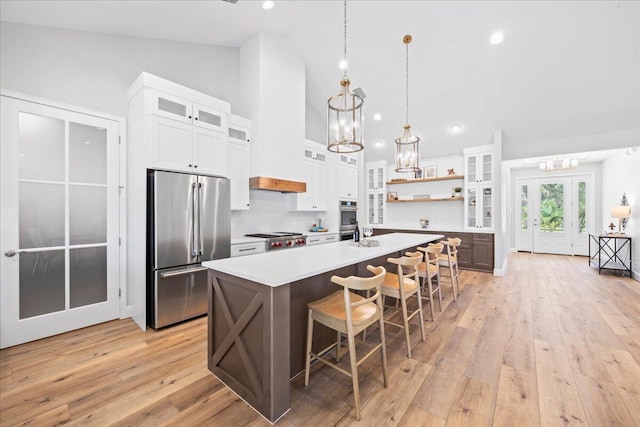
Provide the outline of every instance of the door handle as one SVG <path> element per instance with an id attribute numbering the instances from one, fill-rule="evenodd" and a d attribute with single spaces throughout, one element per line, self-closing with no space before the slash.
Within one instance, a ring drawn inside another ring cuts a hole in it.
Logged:
<path id="1" fill-rule="evenodd" d="M 195 188 L 196 184 L 192 182 L 192 210 L 191 214 L 192 226 L 192 248 L 191 255 L 196 256 L 198 255 L 196 231 L 196 215 Z"/>
<path id="2" fill-rule="evenodd" d="M 199 240 L 198 255 L 203 255 L 204 239 L 204 234 L 202 224 L 202 210 L 201 201 L 202 185 L 199 181 L 198 186 L 198 222 Z"/>
<path id="3" fill-rule="evenodd" d="M 5 256 L 8 257 L 12 257 L 19 253 L 24 252 L 25 251 L 19 251 L 9 250 L 5 252 Z"/>
<path id="4" fill-rule="evenodd" d="M 175 271 L 163 273 L 160 274 L 160 278 L 162 278 L 162 279 L 176 276 L 195 273 L 205 271 L 209 269 L 206 267 L 198 267 L 196 268 L 187 269 Z"/>

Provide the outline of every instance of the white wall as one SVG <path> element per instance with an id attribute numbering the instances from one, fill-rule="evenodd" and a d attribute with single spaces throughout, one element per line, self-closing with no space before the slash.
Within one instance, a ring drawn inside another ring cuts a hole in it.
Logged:
<path id="1" fill-rule="evenodd" d="M 407 203 L 387 203 L 385 226 L 395 228 L 420 228 L 419 220 L 425 218 L 430 220 L 429 229 L 440 231 L 464 231 L 464 202 L 458 201 L 439 201 L 441 202 Z M 410 198 L 414 195 L 429 195 L 433 198 L 451 196 L 453 188 L 457 186 L 464 187 L 464 180 L 453 180 L 449 181 L 442 181 L 393 185 L 387 186 L 387 191 L 397 192 L 399 198 Z M 437 166 L 437 176 L 447 176 L 447 169 L 453 168 L 457 175 L 464 175 L 464 158 L 461 154 L 448 156 L 425 158 L 421 158 L 419 163 L 422 168 L 429 166 Z M 395 172 L 395 163 L 390 163 L 387 170 L 387 180 L 398 178 L 412 179 L 412 174 Z"/>
<path id="2" fill-rule="evenodd" d="M 632 237 L 633 268 L 635 280 L 640 280 L 640 158 L 640 148 L 636 147 L 635 151 L 631 150 L 630 154 L 626 151 L 615 154 L 607 159 L 602 164 L 602 203 L 601 212 L 602 218 L 601 227 L 596 231 L 604 231 L 611 221 L 617 225 L 617 220 L 612 218 L 610 214 L 611 206 L 620 205 L 623 193 L 625 193 L 631 209 L 631 218 L 627 220 L 626 234 Z"/>
<path id="3" fill-rule="evenodd" d="M 143 70 L 231 103 L 233 112 L 240 103 L 239 49 L 111 35 L 2 22 L 0 26 L 0 87 L 19 92 L 126 117 L 127 107 L 126 90 Z"/>

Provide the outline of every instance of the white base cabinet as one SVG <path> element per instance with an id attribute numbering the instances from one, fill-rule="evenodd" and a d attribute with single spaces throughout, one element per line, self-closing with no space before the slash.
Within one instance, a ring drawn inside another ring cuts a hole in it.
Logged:
<path id="1" fill-rule="evenodd" d="M 230 253 L 231 257 L 243 256 L 248 255 L 266 252 L 266 244 L 263 240 L 258 242 L 252 242 L 236 244 L 232 244 Z"/>
<path id="2" fill-rule="evenodd" d="M 339 237 L 338 233 L 329 233 L 323 234 L 315 233 L 317 234 L 307 236 L 306 243 L 307 246 L 310 246 L 335 242 L 339 241 Z"/>

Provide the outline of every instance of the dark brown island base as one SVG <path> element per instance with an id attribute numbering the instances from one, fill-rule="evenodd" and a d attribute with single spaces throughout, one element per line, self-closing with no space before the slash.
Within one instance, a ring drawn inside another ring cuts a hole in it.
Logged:
<path id="1" fill-rule="evenodd" d="M 444 235 L 447 238 L 461 238 L 461 244 L 458 248 L 458 256 L 459 268 L 468 270 L 483 271 L 493 273 L 494 267 L 494 233 L 453 232 L 432 230 L 389 229 L 381 228 L 375 228 L 374 235 L 376 236 L 398 232 L 405 233 L 436 234 Z"/>
<path id="2" fill-rule="evenodd" d="M 389 256 L 397 257 L 416 247 L 425 245 L 429 242 L 442 239 L 443 235 L 396 233 L 375 237 L 380 246 L 358 247 L 351 241 L 299 248 L 294 250 L 270 252 L 248 256 L 211 261 L 202 264 L 209 268 L 208 293 L 209 301 L 208 324 L 208 369 L 272 423 L 276 421 L 290 409 L 290 379 L 304 370 L 307 311 L 307 304 L 342 288 L 330 282 L 331 275 L 348 276 L 370 276 L 366 265 L 383 265 L 389 271 L 395 271 L 394 267 L 386 261 Z M 323 348 L 335 340 L 335 332 L 316 324 L 314 332 L 314 348 Z"/>

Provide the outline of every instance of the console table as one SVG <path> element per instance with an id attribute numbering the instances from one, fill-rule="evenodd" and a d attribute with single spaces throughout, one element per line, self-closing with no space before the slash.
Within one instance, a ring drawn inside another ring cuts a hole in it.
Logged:
<path id="1" fill-rule="evenodd" d="M 631 237 L 623 234 L 606 234 L 598 235 L 590 234 L 589 243 L 589 264 L 598 268 L 599 275 L 603 269 L 619 270 L 624 272 L 628 272 L 630 277 L 632 276 L 632 250 Z"/>

